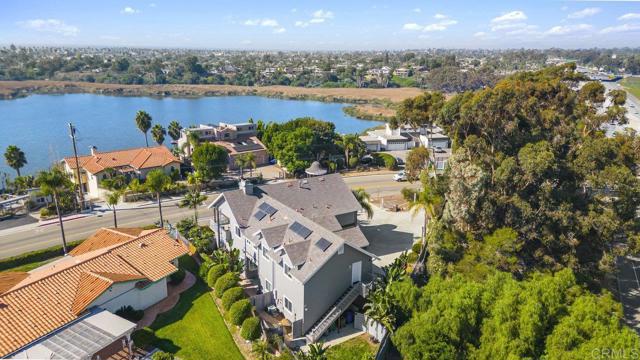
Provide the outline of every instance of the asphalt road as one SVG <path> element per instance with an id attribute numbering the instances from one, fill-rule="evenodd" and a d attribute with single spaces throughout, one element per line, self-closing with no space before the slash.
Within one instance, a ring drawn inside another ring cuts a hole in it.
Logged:
<path id="1" fill-rule="evenodd" d="M 42 226 L 31 224 L 3 230 L 0 230 L 0 259 L 56 245 L 61 244 L 61 236 L 58 224 Z M 352 188 L 364 187 L 372 196 L 397 194 L 404 186 L 418 186 L 404 182 L 400 183 L 392 180 L 392 174 L 373 175 L 346 177 L 345 182 Z M 108 211 L 98 215 L 93 215 L 83 218 L 65 221 L 64 225 L 67 242 L 84 239 L 94 233 L 100 227 L 113 227 L 112 213 Z M 159 220 L 158 207 L 151 204 L 144 208 L 126 209 L 118 210 L 118 225 L 122 227 L 130 227 L 150 225 Z M 187 216 L 192 216 L 194 210 L 178 208 L 174 202 L 163 203 L 163 212 L 165 219 L 173 223 Z M 211 214 L 206 207 L 216 195 L 210 195 L 204 206 L 199 209 L 200 222 L 205 225 Z"/>

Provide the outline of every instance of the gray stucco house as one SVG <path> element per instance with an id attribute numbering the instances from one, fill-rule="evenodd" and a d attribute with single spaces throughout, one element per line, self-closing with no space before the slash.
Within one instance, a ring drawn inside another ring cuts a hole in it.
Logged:
<path id="1" fill-rule="evenodd" d="M 244 257 L 247 273 L 253 273 L 259 282 L 261 290 L 292 324 L 292 337 L 312 342 L 316 341 L 358 296 L 365 297 L 372 278 L 372 260 L 374 256 L 365 250 L 369 244 L 358 223 L 357 214 L 361 207 L 350 190 L 339 175 L 335 174 L 301 180 L 256 186 L 241 180 L 240 189 L 223 193 L 208 206 L 215 212 L 210 225 L 216 233 L 217 247 L 238 248 Z"/>

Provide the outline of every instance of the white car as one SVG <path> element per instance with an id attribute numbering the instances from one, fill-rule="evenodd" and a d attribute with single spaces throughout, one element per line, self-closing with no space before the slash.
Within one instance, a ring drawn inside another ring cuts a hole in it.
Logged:
<path id="1" fill-rule="evenodd" d="M 401 181 L 407 181 L 407 176 L 405 172 L 406 171 L 401 171 L 399 172 L 393 176 L 393 180 L 400 182 Z"/>

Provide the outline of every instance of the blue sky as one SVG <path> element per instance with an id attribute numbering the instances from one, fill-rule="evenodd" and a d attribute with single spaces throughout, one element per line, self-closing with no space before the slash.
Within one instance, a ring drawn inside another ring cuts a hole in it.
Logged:
<path id="1" fill-rule="evenodd" d="M 435 47 L 456 48 L 535 48 L 562 47 L 566 48 L 640 46 L 640 1 L 572 1 L 550 0 L 512 1 L 469 0 L 461 1 L 337 1 L 333 0 L 317 1 L 173 1 L 151 0 L 107 1 L 49 1 L 16 0 L 3 2 L 0 14 L 0 44 L 59 45 L 89 45 L 242 49 L 307 50 L 348 50 L 415 49 Z"/>

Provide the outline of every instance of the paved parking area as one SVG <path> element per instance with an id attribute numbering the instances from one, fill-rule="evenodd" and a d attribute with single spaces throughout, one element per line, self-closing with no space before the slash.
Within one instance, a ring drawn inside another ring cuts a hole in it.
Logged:
<path id="1" fill-rule="evenodd" d="M 618 257 L 616 260 L 618 271 L 618 277 L 617 277 L 620 300 L 623 306 L 625 321 L 629 326 L 640 332 L 640 259 L 630 257 Z"/>
<path id="2" fill-rule="evenodd" d="M 404 251 L 410 251 L 414 242 L 419 241 L 420 233 L 422 222 L 422 216 L 420 213 L 413 218 L 410 212 L 390 212 L 382 209 L 374 205 L 374 215 L 372 219 L 367 221 L 363 221 L 361 225 L 362 229 L 370 244 L 367 250 L 378 256 L 381 260 L 375 260 L 374 264 L 379 267 L 384 266 L 389 264 Z"/>

